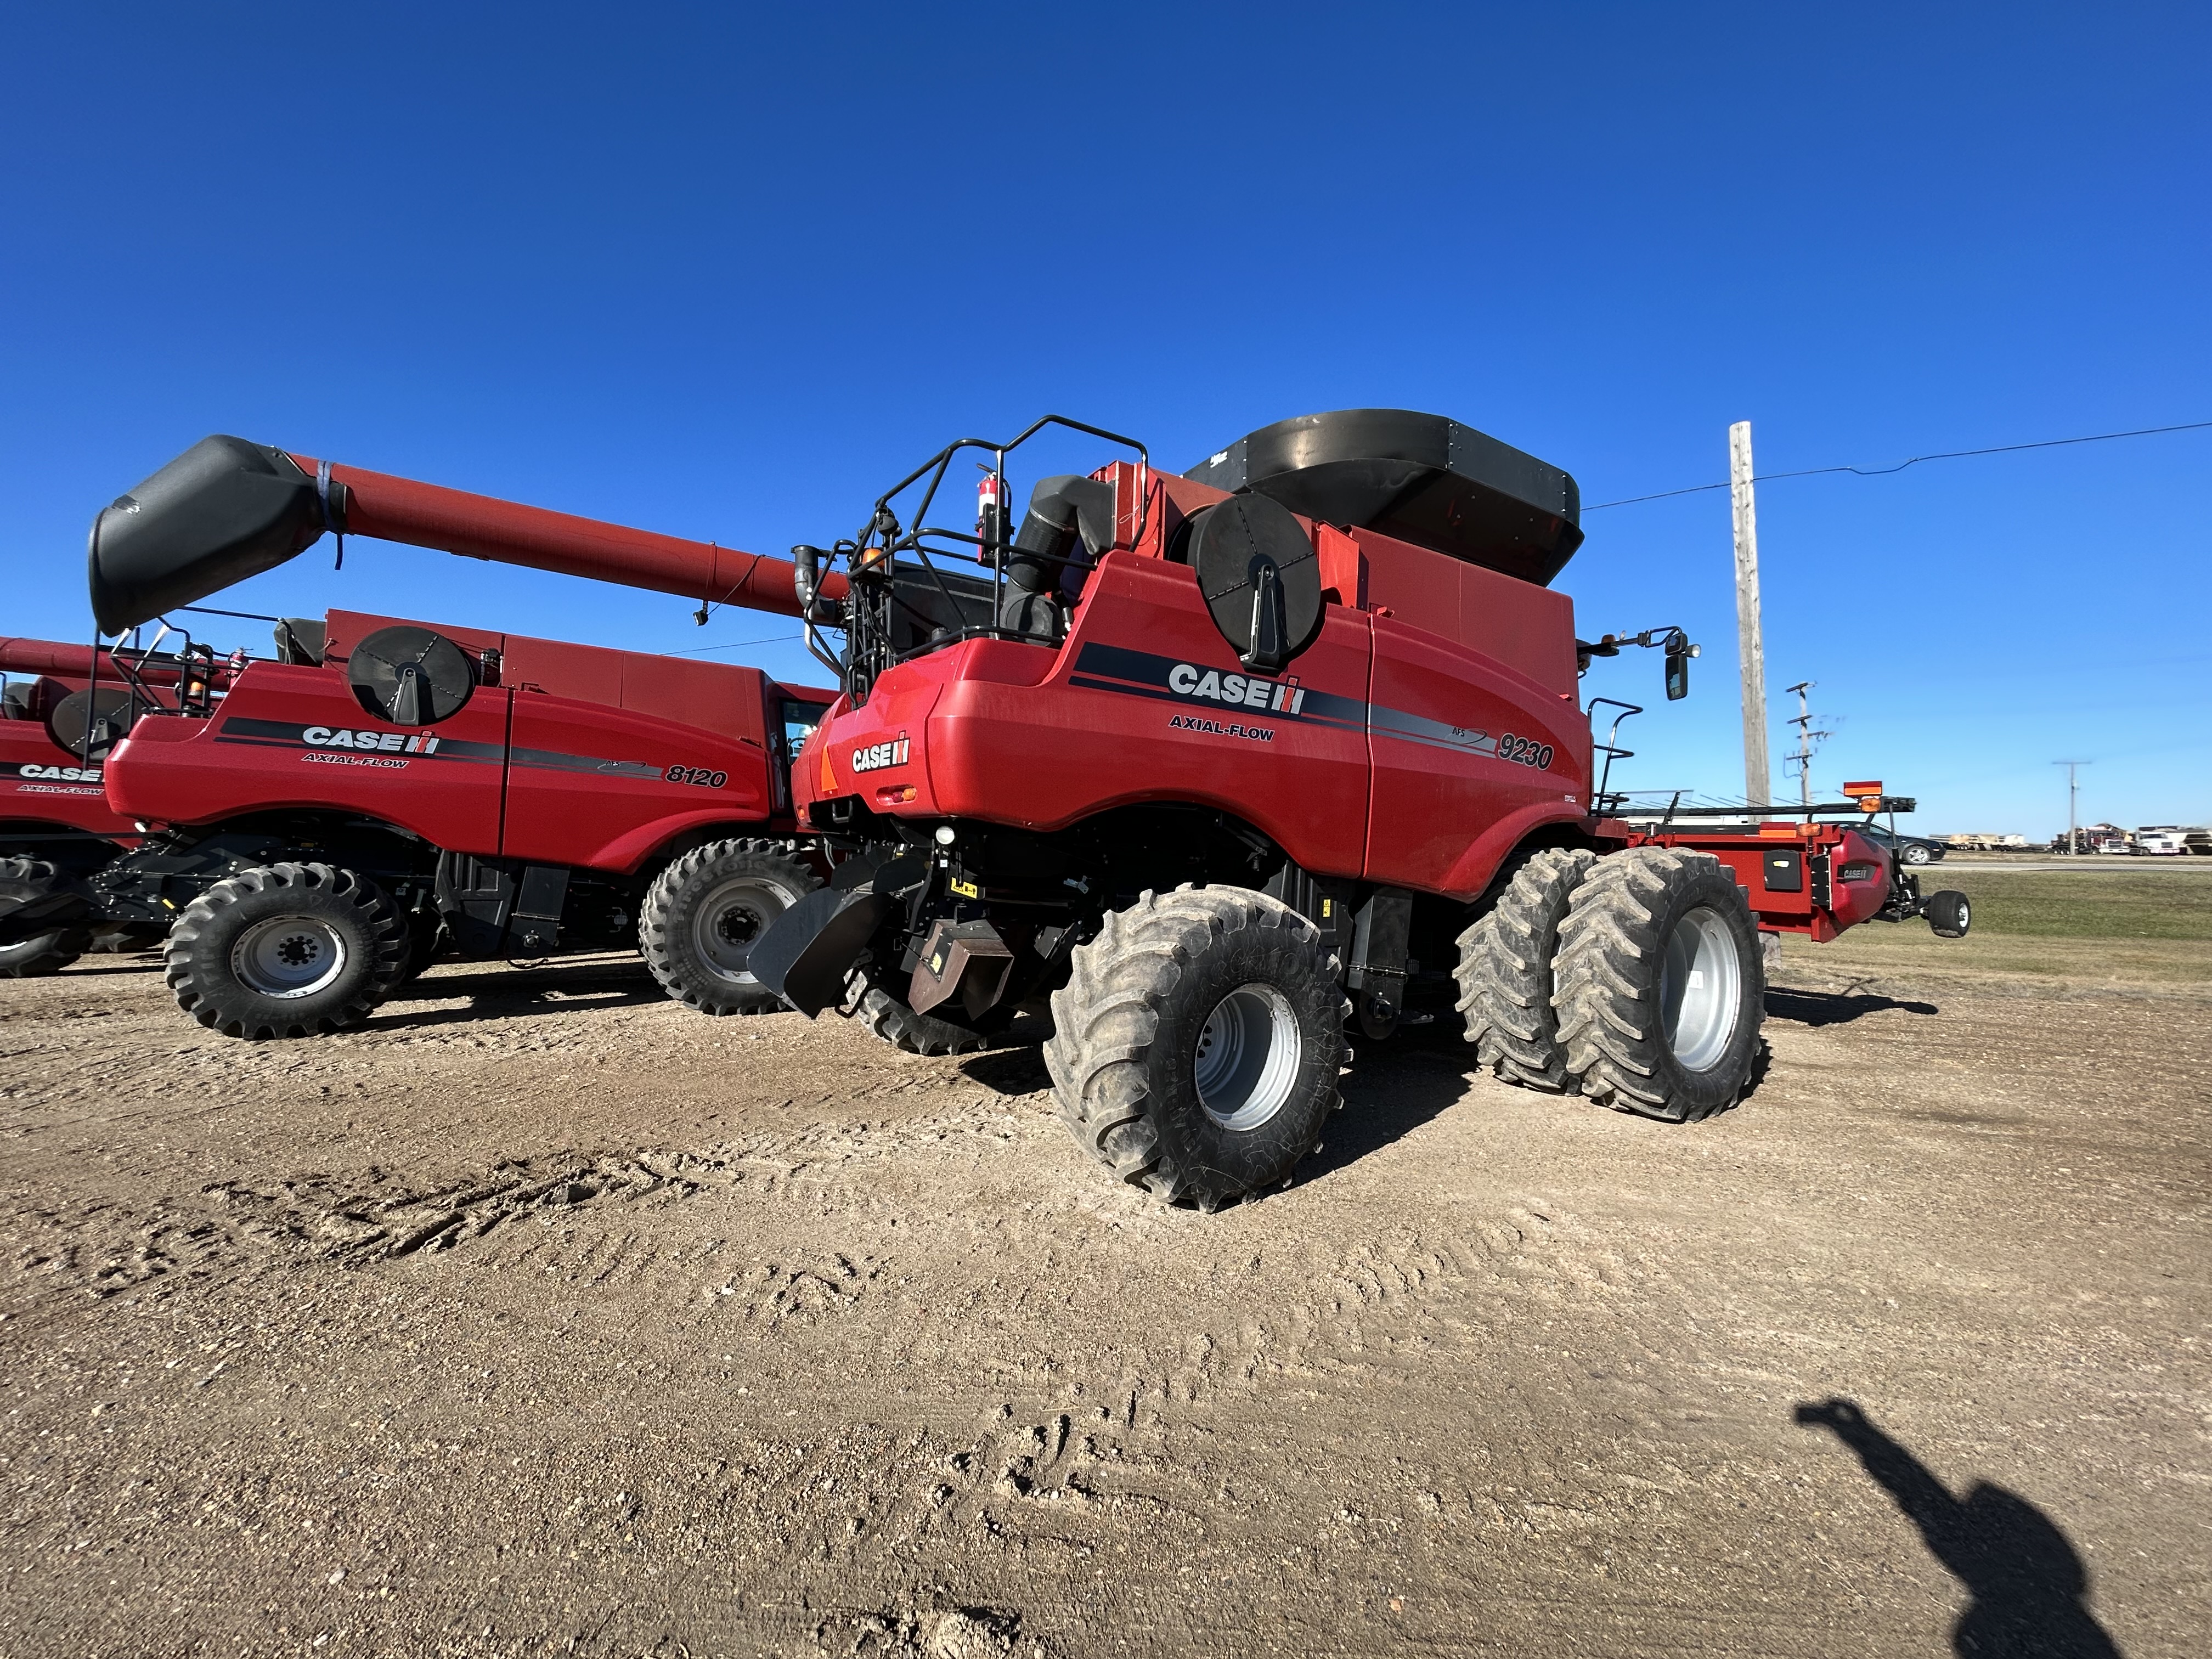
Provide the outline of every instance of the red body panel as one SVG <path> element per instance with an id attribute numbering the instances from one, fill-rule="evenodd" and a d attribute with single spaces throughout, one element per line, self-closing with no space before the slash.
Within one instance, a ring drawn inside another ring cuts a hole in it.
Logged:
<path id="1" fill-rule="evenodd" d="M 57 825 L 124 841 L 134 841 L 132 820 L 112 809 L 104 795 L 102 767 L 87 763 L 52 742 L 41 722 L 0 718 L 0 823 L 16 834 L 33 825 Z M 0 857 L 19 850 L 0 845 Z"/>
<path id="2" fill-rule="evenodd" d="M 109 805 L 133 818 L 204 824 L 273 810 L 338 811 L 392 823 L 450 852 L 629 872 L 672 837 L 704 826 L 764 824 L 774 813 L 769 704 L 787 696 L 827 702 L 830 693 L 779 686 L 757 671 L 441 625 L 436 629 L 473 653 L 500 652 L 500 684 L 480 686 L 460 712 L 434 726 L 398 730 L 364 711 L 339 665 L 362 637 L 404 619 L 334 611 L 326 618 L 326 667 L 254 663 L 240 675 L 210 720 L 145 720 L 111 757 L 105 778 Z"/>
<path id="3" fill-rule="evenodd" d="M 1127 550 L 1108 555 L 1092 577 L 1059 649 L 977 641 L 917 658 L 883 676 L 862 709 L 836 711 L 793 771 L 800 805 L 854 793 L 872 810 L 919 818 L 969 817 L 1051 831 L 1125 804 L 1166 800 L 1218 807 L 1259 828 L 1308 871 L 1473 898 L 1513 845 L 1546 822 L 1583 822 L 1588 814 L 1589 729 L 1575 701 L 1571 610 L 1564 598 L 1482 571 L 1486 582 L 1532 593 L 1517 610 L 1479 584 L 1475 625 L 1492 632 L 1541 625 L 1565 633 L 1563 663 L 1533 650 L 1518 653 L 1557 684 L 1404 622 L 1330 602 L 1317 640 L 1279 678 L 1245 676 L 1211 619 L 1189 567 Z M 1414 553 L 1457 571 L 1454 562 L 1377 537 L 1358 541 L 1323 531 L 1324 579 L 1333 592 L 1371 585 L 1382 554 Z M 1526 741 L 1534 765 L 1499 757 L 1499 739 Z M 1174 512 L 1164 509 L 1147 525 L 1146 549 L 1158 546 Z M 1462 627 L 1462 589 L 1454 582 L 1445 625 Z"/>
<path id="4" fill-rule="evenodd" d="M 1498 863 L 1527 835 L 1548 822 L 1581 822 L 1589 813 L 1589 729 L 1571 690 L 1561 697 L 1498 661 L 1394 617 L 1377 615 L 1370 721 L 1374 766 L 1371 829 L 1364 876 L 1379 884 L 1468 896 L 1480 893 Z"/>
<path id="5" fill-rule="evenodd" d="M 457 715 L 421 732 L 398 730 L 363 712 L 341 671 L 257 662 L 246 670 L 211 718 L 154 717 L 142 720 L 109 757 L 105 785 L 111 806 L 133 817 L 176 823 L 212 823 L 258 812 L 289 809 L 334 810 L 386 821 L 448 849 L 489 857 L 498 854 L 509 692 L 480 688 Z M 407 752 L 407 739 L 436 738 L 432 753 Z"/>

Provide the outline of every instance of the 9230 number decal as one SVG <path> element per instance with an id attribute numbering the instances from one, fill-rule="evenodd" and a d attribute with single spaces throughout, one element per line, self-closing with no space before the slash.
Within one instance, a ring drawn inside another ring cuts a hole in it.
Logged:
<path id="1" fill-rule="evenodd" d="M 679 764 L 668 767 L 664 775 L 665 781 L 676 783 L 716 788 L 723 787 L 727 782 L 727 772 Z"/>
<path id="2" fill-rule="evenodd" d="M 1551 767 L 1554 756 L 1553 745 L 1534 739 L 1505 733 L 1497 739 L 1497 755 L 1500 759 L 1547 770 Z"/>

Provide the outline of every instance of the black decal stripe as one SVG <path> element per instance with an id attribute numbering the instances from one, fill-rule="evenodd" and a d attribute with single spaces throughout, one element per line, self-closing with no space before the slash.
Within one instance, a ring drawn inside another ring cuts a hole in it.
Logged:
<path id="1" fill-rule="evenodd" d="M 1305 694 L 1297 713 L 1213 698 L 1199 698 L 1171 690 L 1169 677 L 1176 667 L 1186 665 L 1182 659 L 1090 641 L 1079 653 L 1069 683 L 1075 686 L 1170 701 L 1197 709 L 1242 708 L 1267 720 L 1365 729 L 1368 706 L 1361 701 L 1305 687 L 1292 688 Z M 1236 669 L 1200 670 L 1218 674 L 1242 672 Z"/>
<path id="2" fill-rule="evenodd" d="M 1193 711 L 1213 711 L 1204 715 L 1210 719 L 1231 708 L 1242 708 L 1250 720 L 1276 721 L 1352 731 L 1364 731 L 1364 721 L 1358 719 L 1345 720 L 1316 716 L 1310 712 L 1294 715 L 1254 706 L 1219 702 L 1208 699 L 1194 699 L 1166 690 L 1095 679 L 1078 674 L 1070 676 L 1070 685 L 1173 702 Z"/>
<path id="3" fill-rule="evenodd" d="M 513 764 L 526 769 L 588 773 L 617 776 L 636 781 L 661 781 L 665 769 L 637 762 L 614 760 L 552 751 L 518 748 L 513 751 Z"/>

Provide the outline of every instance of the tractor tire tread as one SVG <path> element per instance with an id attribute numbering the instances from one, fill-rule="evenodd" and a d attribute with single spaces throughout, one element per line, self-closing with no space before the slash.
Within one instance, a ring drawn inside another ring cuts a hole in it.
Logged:
<path id="1" fill-rule="evenodd" d="M 404 919 L 392 902 L 373 881 L 352 871 L 315 862 L 283 861 L 246 870 L 214 884 L 179 914 L 164 945 L 165 979 L 179 1007 L 202 1026 L 223 1035 L 250 1041 L 312 1036 L 349 1030 L 360 1025 L 396 987 L 407 960 L 407 932 Z M 191 948 L 245 897 L 281 887 L 325 890 L 361 913 L 362 926 L 377 952 L 368 980 L 340 1005 L 289 1019 L 242 1010 L 195 977 L 191 960 Z"/>
<path id="2" fill-rule="evenodd" d="M 652 882 L 640 907 L 638 946 L 648 969 L 669 998 L 708 1017 L 745 1016 L 783 1012 L 787 1005 L 764 987 L 750 994 L 697 982 L 684 970 L 670 914 L 680 889 L 711 861 L 732 854 L 746 854 L 782 861 L 795 898 L 822 886 L 821 876 L 799 859 L 799 843 L 777 838 L 744 837 L 711 842 L 675 858 Z"/>
<path id="3" fill-rule="evenodd" d="M 1232 928 L 1280 930 L 1303 942 L 1315 935 L 1312 924 L 1285 904 L 1249 889 L 1184 886 L 1164 894 L 1147 890 L 1126 910 L 1107 912 L 1097 936 L 1073 951 L 1069 981 L 1050 998 L 1055 1030 L 1042 1051 L 1062 1114 L 1080 1145 L 1121 1181 L 1165 1203 L 1188 1202 L 1206 1212 L 1246 1194 L 1219 1190 L 1201 1171 L 1178 1168 L 1150 1116 L 1148 1062 L 1159 1021 L 1158 1005 L 1200 951 Z M 1332 1083 L 1324 1119 L 1341 1105 L 1341 1097 Z"/>
<path id="4" fill-rule="evenodd" d="M 1560 945 L 1553 966 L 1553 1000 L 1566 1072 L 1581 1095 L 1611 1109 L 1673 1122 L 1695 1121 L 1731 1107 L 1759 1079 L 1765 1056 L 1764 1038 L 1755 1038 L 1744 1074 L 1722 1097 L 1700 1103 L 1684 1100 L 1660 1075 L 1668 1058 L 1659 1025 L 1658 974 L 1666 943 L 1658 931 L 1669 891 L 1680 884 L 1727 871 L 1714 855 L 1644 846 L 1600 858 L 1575 890 L 1571 908 L 1560 927 Z M 1754 930 L 1752 947 L 1740 966 L 1752 981 L 1751 1008 L 1763 1001 L 1764 975 Z M 1729 874 L 1727 891 L 1741 898 Z"/>
<path id="5" fill-rule="evenodd" d="M 64 927 L 0 946 L 0 978 L 41 977 L 57 974 L 85 954 L 91 945 L 91 930 L 79 927 Z M 0 879 L 38 887 L 58 878 L 57 866 L 46 860 L 23 856 L 0 859 Z"/>
<path id="6" fill-rule="evenodd" d="M 1477 1046 L 1478 1066 L 1502 1081 L 1556 1094 L 1573 1087 L 1559 1036 L 1557 1012 L 1553 1005 L 1553 969 L 1559 929 L 1576 890 L 1598 860 L 1595 853 L 1581 848 L 1550 848 L 1528 855 L 1507 881 L 1491 909 L 1459 936 L 1458 1009 L 1464 1017 L 1466 1039 Z"/>

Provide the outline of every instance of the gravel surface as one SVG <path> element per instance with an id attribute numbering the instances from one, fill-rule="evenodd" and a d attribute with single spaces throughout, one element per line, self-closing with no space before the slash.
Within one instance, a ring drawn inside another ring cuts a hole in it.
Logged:
<path id="1" fill-rule="evenodd" d="M 1422 1034 L 1358 1056 L 1329 1143 L 1291 1188 L 1212 1218 L 1155 1208 L 1109 1185 L 1059 1124 L 1034 1049 L 918 1060 L 832 1018 L 706 1019 L 660 1000 L 635 958 L 438 969 L 354 1036 L 247 1046 L 186 1023 L 144 962 L 103 957 L 53 980 L 0 983 L 0 1133 L 5 1133 L 2 1654 L 629 1654 L 1592 1653 L 2197 1655 L 2212 1623 L 2212 1457 L 2207 1455 L 2208 997 L 2198 988 L 2052 988 L 1896 968 L 1852 981 L 1793 951 L 1770 1003 L 1772 1068 L 1748 1102 L 1707 1125 L 1672 1128 L 1473 1079 L 1456 1031 Z"/>

